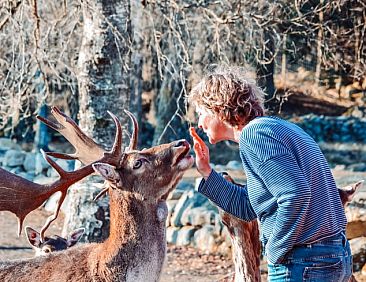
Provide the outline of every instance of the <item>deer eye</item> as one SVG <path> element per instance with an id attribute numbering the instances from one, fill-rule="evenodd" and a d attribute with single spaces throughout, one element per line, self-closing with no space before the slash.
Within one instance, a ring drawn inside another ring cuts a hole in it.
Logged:
<path id="1" fill-rule="evenodd" d="M 143 162 L 141 159 L 137 159 L 139 160 L 136 160 L 133 166 L 133 169 L 137 169 L 141 167 Z"/>

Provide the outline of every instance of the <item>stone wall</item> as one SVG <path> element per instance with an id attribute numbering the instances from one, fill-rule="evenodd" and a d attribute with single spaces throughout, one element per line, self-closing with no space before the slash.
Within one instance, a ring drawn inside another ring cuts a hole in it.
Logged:
<path id="1" fill-rule="evenodd" d="M 319 143 L 325 142 L 326 143 L 357 143 L 366 144 L 366 118 L 361 118 L 341 116 L 336 117 L 326 116 L 320 116 L 309 114 L 310 115 L 301 116 L 292 118 L 289 120 L 295 123 L 301 127 L 307 132 Z"/>

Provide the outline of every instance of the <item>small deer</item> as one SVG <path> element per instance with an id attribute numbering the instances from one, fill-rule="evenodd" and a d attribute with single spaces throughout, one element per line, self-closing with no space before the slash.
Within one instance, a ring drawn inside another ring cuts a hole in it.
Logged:
<path id="1" fill-rule="evenodd" d="M 28 226 L 24 229 L 26 230 L 26 235 L 29 243 L 35 251 L 35 256 L 47 255 L 53 252 L 65 250 L 75 245 L 79 241 L 85 230 L 84 228 L 81 228 L 71 231 L 69 235 L 65 238 L 61 237 L 57 235 L 53 235 L 50 237 L 45 237 L 43 242 L 41 241 L 41 237 L 39 232 Z"/>
<path id="2" fill-rule="evenodd" d="M 174 189 L 186 170 L 192 166 L 194 161 L 193 156 L 189 156 L 190 146 L 186 140 L 179 140 L 140 151 L 136 149 L 138 132 L 137 119 L 127 111 L 133 122 L 134 127 L 129 146 L 122 151 L 122 131 L 120 122 L 112 115 L 117 128 L 116 138 L 111 151 L 99 153 L 101 149 L 95 142 L 84 134 L 74 122 L 56 109 L 52 110 L 58 124 L 42 118 L 43 122 L 60 132 L 76 149 L 76 154 L 71 155 L 52 153 L 53 157 L 79 159 L 85 166 L 72 173 L 74 177 L 72 181 L 68 178 L 68 185 L 79 180 L 95 171 L 105 179 L 107 187 L 101 191 L 97 198 L 108 192 L 110 200 L 110 236 L 102 243 L 82 244 L 61 252 L 54 252 L 49 255 L 31 259 L 0 262 L 0 281 L 14 281 L 23 282 L 31 280 L 42 281 L 72 282 L 101 281 L 158 281 L 163 265 L 166 252 L 166 231 L 165 222 L 168 212 L 166 204 L 167 195 Z M 45 158 L 64 178 L 65 172 L 52 161 L 49 153 L 44 153 Z M 0 195 L 10 198 L 10 192 L 3 191 L 0 184 Z M 17 187 L 12 186 L 3 190 L 11 190 Z M 0 211 L 3 204 L 0 200 Z M 6 182 L 8 186 L 12 183 Z"/>
<path id="3" fill-rule="evenodd" d="M 261 247 L 259 236 L 259 226 L 257 220 L 255 220 L 248 222 L 240 219 L 220 209 L 219 209 L 221 218 L 223 223 L 227 228 L 230 235 L 232 246 L 232 253 L 235 271 L 234 273 L 221 279 L 220 282 L 256 282 L 261 281 L 260 270 L 260 251 Z M 350 185 L 342 188 L 338 188 L 338 190 L 343 206 L 346 206 L 353 198 L 355 194 L 362 186 L 364 181 L 362 180 Z M 240 186 L 242 186 L 234 181 L 228 173 L 222 172 L 222 176 L 228 181 Z M 353 275 L 349 281 L 352 282 L 356 281 Z"/>

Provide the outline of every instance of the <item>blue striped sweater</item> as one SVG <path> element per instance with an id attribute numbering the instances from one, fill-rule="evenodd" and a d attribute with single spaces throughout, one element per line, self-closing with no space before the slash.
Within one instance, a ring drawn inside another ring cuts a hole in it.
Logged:
<path id="1" fill-rule="evenodd" d="M 198 191 L 206 196 L 224 210 L 239 218 L 248 221 L 258 218 L 261 228 L 261 239 L 269 263 L 281 263 L 287 254 L 294 246 L 313 242 L 339 233 L 345 230 L 346 222 L 345 212 L 340 199 L 335 182 L 328 164 L 319 147 L 313 139 L 298 126 L 276 117 L 257 117 L 245 126 L 242 131 L 239 142 L 240 155 L 247 178 L 247 185 L 243 188 L 227 182 L 223 177 L 213 170 L 205 182 L 204 178 L 199 186 Z"/>

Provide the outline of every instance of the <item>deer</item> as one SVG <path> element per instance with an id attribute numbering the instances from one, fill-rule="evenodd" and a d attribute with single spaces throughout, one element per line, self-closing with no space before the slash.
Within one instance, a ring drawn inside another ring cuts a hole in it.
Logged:
<path id="1" fill-rule="evenodd" d="M 116 137 L 111 151 L 106 152 L 90 138 L 84 134 L 74 121 L 66 116 L 54 107 L 51 112 L 56 117 L 56 122 L 41 118 L 43 122 L 59 132 L 75 147 L 76 151 L 73 155 L 58 153 L 44 153 L 45 158 L 61 175 L 58 184 L 49 185 L 54 190 L 66 191 L 64 181 L 69 185 L 95 172 L 104 178 L 106 187 L 97 195 L 96 200 L 108 192 L 110 204 L 110 235 L 104 242 L 81 244 L 60 252 L 55 252 L 45 256 L 22 260 L 8 261 L 0 263 L 0 281 L 29 281 L 29 279 L 43 281 L 158 281 L 163 265 L 166 253 L 166 231 L 165 222 L 168 212 L 166 201 L 168 195 L 175 187 L 183 176 L 184 172 L 192 166 L 194 161 L 193 156 L 189 155 L 190 145 L 187 141 L 183 139 L 141 150 L 137 150 L 138 127 L 136 119 L 132 114 L 126 111 L 133 123 L 133 131 L 129 144 L 126 149 L 122 149 L 122 133 L 120 121 L 110 113 L 116 125 Z M 69 173 L 64 172 L 50 157 L 77 159 L 86 166 Z M 9 187 L 2 188 L 0 194 L 11 198 L 10 193 L 2 190 L 11 191 L 16 188 L 7 183 Z M 20 211 L 16 210 L 19 216 L 24 216 L 26 210 L 33 208 L 35 204 L 30 207 L 26 205 Z M 17 178 L 19 186 L 27 184 L 21 178 Z M 42 187 L 46 194 L 50 194 L 49 187 Z M 0 209 L 6 206 L 0 202 Z M 48 220 L 43 228 L 48 226 Z M 28 203 L 25 199 L 20 202 Z"/>
<path id="2" fill-rule="evenodd" d="M 220 209 L 219 210 L 221 220 L 226 227 L 228 231 L 232 245 L 232 254 L 234 266 L 234 273 L 227 276 L 221 279 L 220 282 L 257 282 L 261 281 L 260 268 L 260 258 L 261 246 L 259 236 L 259 226 L 257 220 L 250 221 L 248 222 L 240 219 Z M 355 194 L 363 185 L 364 180 L 362 180 L 342 188 L 338 188 L 338 192 L 343 206 L 345 207 L 349 202 L 351 202 Z M 221 174 L 226 180 L 242 187 L 243 185 L 236 183 L 230 175 L 226 172 L 221 172 Z M 352 282 L 357 282 L 353 274 L 349 281 Z"/>
<path id="3" fill-rule="evenodd" d="M 49 253 L 65 250 L 75 245 L 79 241 L 85 230 L 84 228 L 79 228 L 72 231 L 64 238 L 57 235 L 53 235 L 49 237 L 45 237 L 43 243 L 41 240 L 40 233 L 34 229 L 29 226 L 25 227 L 27 239 L 29 243 L 35 251 L 35 256 L 41 256 L 51 254 Z"/>

